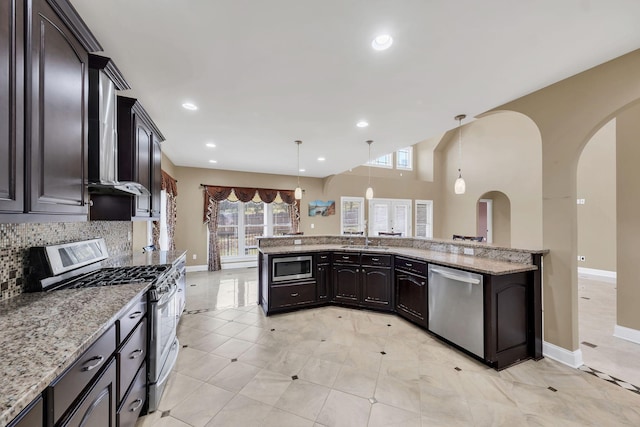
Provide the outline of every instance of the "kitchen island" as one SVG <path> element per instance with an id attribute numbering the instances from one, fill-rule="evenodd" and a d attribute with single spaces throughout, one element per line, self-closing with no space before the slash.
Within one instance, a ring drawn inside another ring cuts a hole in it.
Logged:
<path id="1" fill-rule="evenodd" d="M 506 248 L 473 242 L 388 237 L 372 238 L 345 236 L 296 236 L 288 237 L 260 238 L 259 243 L 259 303 L 266 315 L 329 304 L 371 309 L 395 313 L 429 331 L 447 342 L 497 369 L 501 369 L 522 360 L 542 358 L 542 317 L 541 278 L 542 256 L 548 251 Z M 476 336 L 473 341 L 480 341 L 473 351 L 466 341 Z"/>

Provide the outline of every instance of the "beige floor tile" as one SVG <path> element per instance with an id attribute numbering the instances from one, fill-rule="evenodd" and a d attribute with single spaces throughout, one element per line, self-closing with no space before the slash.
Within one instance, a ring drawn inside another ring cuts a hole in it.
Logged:
<path id="1" fill-rule="evenodd" d="M 248 427 L 263 427 L 265 419 L 272 409 L 272 406 L 253 400 L 241 395 L 236 395 L 210 422 L 206 424 L 206 427 L 233 427 L 237 426 Z"/>
<path id="2" fill-rule="evenodd" d="M 258 323 L 264 316 L 256 312 L 251 313 L 246 311 L 247 310 L 241 310 L 245 313 L 233 319 L 234 321 L 235 322 L 250 325 L 254 325 Z"/>
<path id="3" fill-rule="evenodd" d="M 238 360 L 260 367 L 265 367 L 273 361 L 279 358 L 283 354 L 287 352 L 278 347 L 276 347 L 258 344 L 252 346 L 239 356 Z"/>
<path id="4" fill-rule="evenodd" d="M 226 336 L 220 335 L 214 332 L 212 332 L 205 335 L 198 337 L 197 339 L 184 341 L 180 334 L 177 335 L 182 345 L 188 345 L 189 348 L 192 348 L 207 352 L 212 352 L 218 347 L 223 344 L 231 338 Z"/>
<path id="5" fill-rule="evenodd" d="M 222 357 L 226 357 L 230 359 L 239 357 L 243 353 L 255 344 L 250 342 L 241 340 L 235 338 L 231 338 L 225 342 L 211 352 Z"/>
<path id="6" fill-rule="evenodd" d="M 249 326 L 235 335 L 236 338 L 255 343 L 257 343 L 262 336 L 262 335 L 266 333 L 264 329 L 259 327 L 253 326 Z"/>
<path id="7" fill-rule="evenodd" d="M 423 418 L 436 425 L 467 426 L 473 424 L 472 416 L 466 399 L 454 391 L 441 389 L 431 386 L 424 382 L 420 382 L 420 389 L 421 411 Z"/>
<path id="8" fill-rule="evenodd" d="M 264 420 L 263 427 L 310 427 L 314 426 L 314 422 L 291 413 L 281 410 L 277 408 L 273 408 L 267 415 Z"/>
<path id="9" fill-rule="evenodd" d="M 348 351 L 347 356 L 344 361 L 343 364 L 354 368 L 376 372 L 380 370 L 381 363 L 385 356 L 382 355 L 380 351 L 374 352 L 376 351 L 363 350 L 354 346 L 352 346 Z"/>
<path id="10" fill-rule="evenodd" d="M 161 417 L 161 415 L 158 411 L 154 413 L 140 418 L 139 419 L 134 427 L 191 427 L 182 421 L 175 418 L 171 416 Z"/>
<path id="11" fill-rule="evenodd" d="M 201 314 L 187 314 L 181 317 L 180 324 L 185 327 L 211 332 L 227 324 L 228 321 L 208 316 Z"/>
<path id="12" fill-rule="evenodd" d="M 194 427 L 201 427 L 205 425 L 234 397 L 234 393 L 209 384 L 205 384 L 198 389 L 198 392 L 190 396 L 172 409 L 170 415 Z"/>
<path id="13" fill-rule="evenodd" d="M 420 368 L 421 362 L 417 360 L 399 360 L 387 358 L 386 355 L 382 357 L 380 368 L 380 373 L 383 375 L 392 376 L 399 379 L 412 381 L 416 381 L 420 379 Z"/>
<path id="14" fill-rule="evenodd" d="M 325 341 L 326 342 L 321 342 L 313 353 L 314 357 L 325 360 L 338 363 L 343 363 L 347 356 L 349 351 L 350 347 L 346 345 L 333 342 Z"/>
<path id="15" fill-rule="evenodd" d="M 333 385 L 336 378 L 341 368 L 340 364 L 312 357 L 310 357 L 300 371 L 298 375 L 300 379 L 317 384 L 329 387 Z"/>
<path id="16" fill-rule="evenodd" d="M 368 426 L 369 427 L 421 427 L 422 421 L 419 413 L 408 411 L 379 402 L 372 405 Z"/>
<path id="17" fill-rule="evenodd" d="M 354 368 L 347 366 L 343 366 L 338 375 L 334 383 L 333 388 L 344 392 L 349 393 L 365 398 L 370 398 L 374 396 L 378 375 L 376 372 Z"/>
<path id="18" fill-rule="evenodd" d="M 374 396 L 379 402 L 419 414 L 421 405 L 420 400 L 420 392 L 419 383 L 415 381 L 406 381 L 381 374 L 378 379 Z"/>
<path id="19" fill-rule="evenodd" d="M 315 420 L 320 412 L 330 391 L 329 388 L 300 380 L 296 380 L 291 383 L 287 389 L 276 403 L 275 407 L 310 420 Z"/>
<path id="20" fill-rule="evenodd" d="M 160 411 L 165 411 L 171 409 L 186 399 L 199 388 L 204 385 L 204 381 L 197 380 L 182 374 L 174 371 L 170 376 L 165 387 L 163 394 L 158 406 Z"/>
<path id="21" fill-rule="evenodd" d="M 522 426 L 527 424 L 527 417 L 514 407 L 491 402 L 476 400 L 469 400 L 469 407 L 472 414 L 474 425 L 480 427 L 507 426 Z"/>
<path id="22" fill-rule="evenodd" d="M 216 333 L 225 336 L 234 337 L 241 332 L 248 328 L 248 325 L 240 323 L 233 321 L 231 321 L 220 327 L 215 330 Z"/>
<path id="23" fill-rule="evenodd" d="M 213 354 L 206 354 L 189 364 L 184 363 L 177 371 L 192 378 L 206 381 L 218 373 L 232 362 L 228 358 L 224 358 Z"/>
<path id="24" fill-rule="evenodd" d="M 178 356 L 175 367 L 176 371 L 179 372 L 184 368 L 193 366 L 194 363 L 209 353 L 188 347 L 186 348 L 182 347 L 179 351 Z"/>
<path id="25" fill-rule="evenodd" d="M 332 427 L 355 427 L 366 426 L 368 422 L 371 407 L 371 403 L 366 399 L 335 390 L 331 390 L 321 411 L 316 420 L 324 425 Z"/>
<path id="26" fill-rule="evenodd" d="M 239 361 L 237 362 L 231 363 L 215 375 L 208 379 L 207 383 L 212 384 L 237 393 L 244 387 L 260 372 L 260 368 Z"/>
<path id="27" fill-rule="evenodd" d="M 280 353 L 267 364 L 266 368 L 272 371 L 281 373 L 282 374 L 290 376 L 299 374 L 300 370 L 303 368 L 310 356 L 296 353 L 287 350 L 286 352 Z"/>
<path id="28" fill-rule="evenodd" d="M 255 400 L 271 405 L 275 404 L 293 381 L 290 376 L 264 369 L 257 374 L 251 381 L 244 386 L 240 392 L 240 394 Z"/>

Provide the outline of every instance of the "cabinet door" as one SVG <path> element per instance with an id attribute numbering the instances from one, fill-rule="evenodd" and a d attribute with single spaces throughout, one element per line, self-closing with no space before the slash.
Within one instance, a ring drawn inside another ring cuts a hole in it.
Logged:
<path id="1" fill-rule="evenodd" d="M 7 427 L 32 427 L 43 426 L 44 420 L 44 410 L 43 399 L 42 397 L 38 397 L 13 420 L 9 423 Z"/>
<path id="2" fill-rule="evenodd" d="M 359 268 L 354 266 L 336 265 L 333 268 L 334 297 L 336 301 L 340 301 L 352 303 L 357 303 L 359 300 Z"/>
<path id="3" fill-rule="evenodd" d="M 82 401 L 78 405 L 75 411 L 61 425 L 65 427 L 79 427 L 83 426 L 100 427 L 115 427 L 116 423 L 116 364 L 113 359 L 101 376 Z"/>
<path id="4" fill-rule="evenodd" d="M 25 138 L 29 141 L 30 168 L 26 175 L 30 181 L 30 201 L 29 212 L 80 214 L 86 215 L 88 211 L 85 182 L 87 165 L 86 139 L 87 135 L 88 54 L 48 4 L 46 0 L 33 0 L 31 47 L 27 64 L 28 83 L 26 99 L 30 134 Z"/>
<path id="5" fill-rule="evenodd" d="M 23 30 L 23 12 L 24 6 L 22 0 L 10 0 L 0 2 L 0 212 L 22 213 L 24 208 L 24 164 L 23 105 L 23 58 L 24 47 Z"/>
<path id="6" fill-rule="evenodd" d="M 427 309 L 428 305 L 427 296 L 427 279 L 423 277 L 411 274 L 408 274 L 396 271 L 396 311 L 402 316 L 427 328 Z"/>
<path id="7" fill-rule="evenodd" d="M 317 302 L 326 302 L 330 300 L 330 296 L 331 270 L 329 264 L 318 264 L 317 271 Z"/>
<path id="8" fill-rule="evenodd" d="M 381 309 L 391 309 L 391 270 L 387 268 L 363 267 L 362 270 L 362 303 L 368 306 Z"/>
<path id="9" fill-rule="evenodd" d="M 161 165 L 161 159 L 162 157 L 160 140 L 153 134 L 151 162 L 151 217 L 157 220 L 160 220 L 161 202 L 161 188 L 162 184 Z"/>
<path id="10" fill-rule="evenodd" d="M 151 189 L 151 169 L 150 160 L 151 156 L 152 136 L 151 130 L 144 124 L 140 120 L 136 119 L 135 131 L 136 145 L 135 154 L 136 158 L 135 163 L 137 166 L 136 170 L 137 174 L 136 181 L 143 185 L 146 189 Z M 136 196 L 135 211 L 133 216 L 140 217 L 151 217 L 151 196 L 147 195 Z"/>

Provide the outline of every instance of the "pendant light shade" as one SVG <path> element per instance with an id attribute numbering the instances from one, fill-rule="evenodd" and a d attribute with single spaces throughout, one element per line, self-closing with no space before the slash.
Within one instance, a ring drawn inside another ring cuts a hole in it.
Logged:
<path id="1" fill-rule="evenodd" d="M 296 187 L 294 192 L 294 196 L 296 200 L 301 200 L 302 198 L 302 190 L 300 186 L 300 175 L 299 177 L 300 169 L 300 146 L 303 142 L 299 140 L 296 140 L 295 142 L 297 146 L 297 187 Z"/>
<path id="2" fill-rule="evenodd" d="M 365 196 L 366 199 L 369 200 L 373 199 L 373 189 L 371 186 L 371 145 L 373 142 L 372 140 L 368 140 L 365 142 L 369 145 L 368 152 L 368 188 L 366 189 Z"/>
<path id="3" fill-rule="evenodd" d="M 466 115 L 462 114 L 455 117 L 455 118 L 459 123 L 458 127 L 459 135 L 459 150 L 458 173 L 458 177 L 454 184 L 454 190 L 455 194 L 464 194 L 466 190 L 466 184 L 462 176 L 461 170 L 462 156 L 462 150 L 461 127 L 461 123 L 464 118 L 466 118 Z"/>

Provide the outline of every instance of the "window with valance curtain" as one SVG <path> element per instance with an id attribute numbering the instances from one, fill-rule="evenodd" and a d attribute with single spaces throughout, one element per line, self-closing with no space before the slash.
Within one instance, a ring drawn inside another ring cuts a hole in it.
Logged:
<path id="1" fill-rule="evenodd" d="M 161 248 L 164 250 L 175 250 L 175 227 L 177 220 L 177 201 L 176 199 L 178 194 L 177 187 L 177 180 L 172 177 L 162 169 L 161 172 L 162 177 L 161 184 L 161 189 L 166 192 L 166 223 L 168 242 L 168 248 Z M 160 221 L 154 221 L 152 230 L 153 244 L 156 248 L 159 248 L 160 232 Z"/>
<path id="2" fill-rule="evenodd" d="M 292 231 L 298 231 L 299 227 L 300 213 L 300 206 L 299 201 L 295 199 L 294 190 L 281 190 L 258 188 L 214 186 L 204 185 L 204 203 L 203 222 L 207 224 L 209 234 L 208 267 L 208 271 L 216 271 L 221 269 L 221 263 L 218 237 L 217 233 L 218 229 L 218 219 L 220 211 L 220 202 L 229 199 L 232 195 L 240 201 L 245 203 L 250 201 L 261 202 L 269 204 L 279 199 L 289 207 L 289 213 L 291 220 Z"/>

